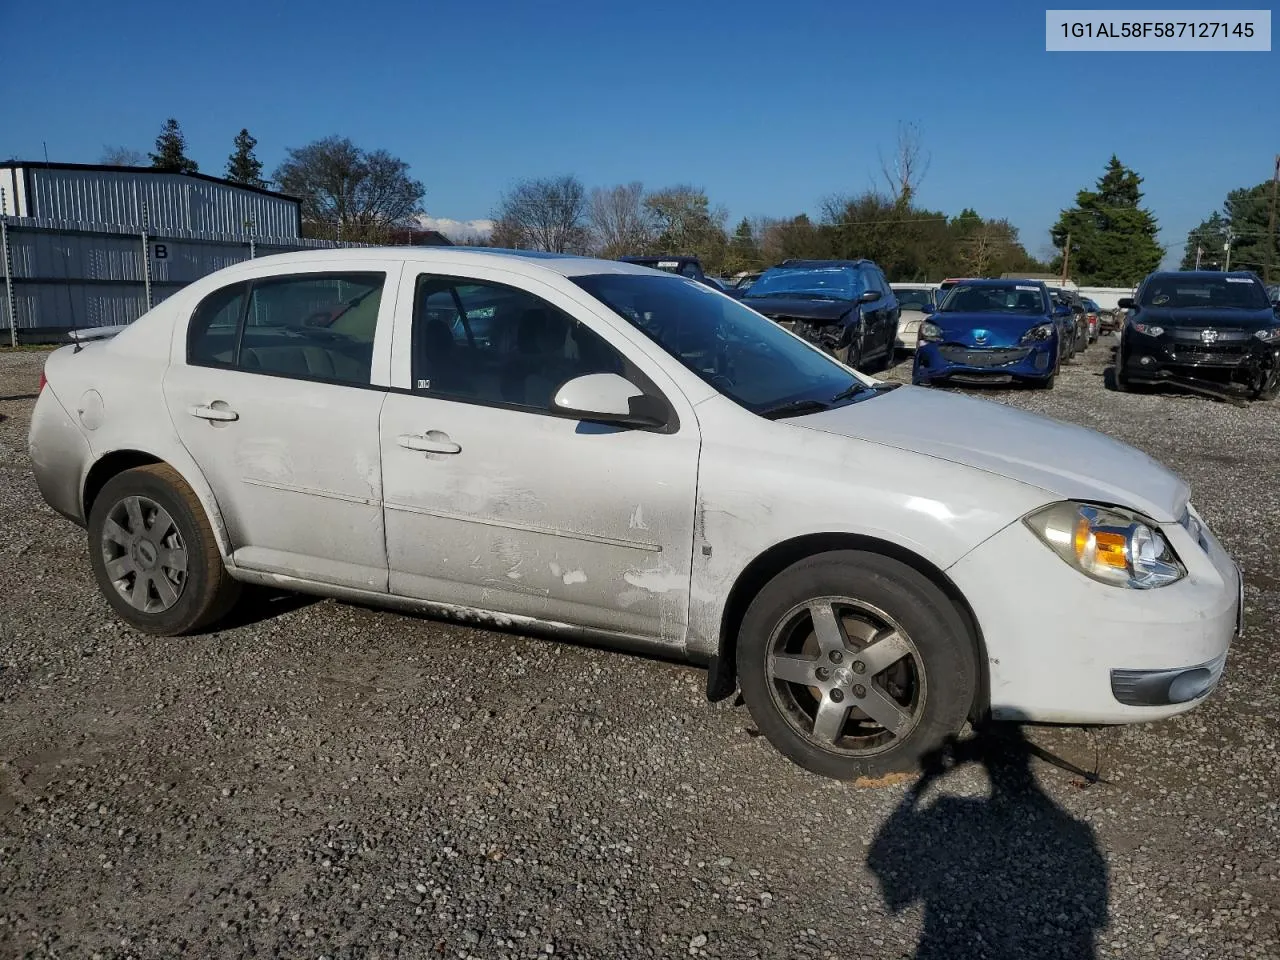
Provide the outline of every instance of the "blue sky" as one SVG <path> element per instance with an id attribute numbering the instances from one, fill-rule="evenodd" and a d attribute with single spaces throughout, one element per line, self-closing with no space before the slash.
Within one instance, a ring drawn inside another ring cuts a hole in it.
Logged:
<path id="1" fill-rule="evenodd" d="M 235 132 L 247 125 L 269 174 L 288 148 L 333 133 L 400 155 L 425 184 L 428 214 L 460 220 L 488 217 L 500 193 L 518 177 L 575 173 L 589 186 L 639 180 L 654 188 L 681 181 L 703 186 L 732 216 L 816 213 L 823 196 L 866 189 L 879 177 L 878 152 L 891 152 L 899 122 L 918 123 L 931 161 L 918 200 L 953 214 L 965 206 L 1013 221 L 1033 254 L 1048 249 L 1048 228 L 1081 187 L 1093 184 L 1113 151 L 1139 172 L 1173 259 L 1180 255 L 1185 233 L 1222 202 L 1227 190 L 1269 178 L 1280 134 L 1263 109 L 1280 80 L 1277 53 L 1045 53 L 1044 5 L 1016 2 L 697 1 L 628 3 L 518 0 L 219 1 L 215 3 L 45 2 L 0 4 L 7 96 L 0 127 L 0 156 L 39 160 L 46 141 L 51 161 L 96 162 L 105 143 L 149 149 L 165 117 L 178 117 L 202 171 L 221 175 Z"/>

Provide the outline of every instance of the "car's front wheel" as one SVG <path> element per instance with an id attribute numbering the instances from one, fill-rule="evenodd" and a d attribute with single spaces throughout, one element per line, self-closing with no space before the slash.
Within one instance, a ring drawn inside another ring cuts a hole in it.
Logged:
<path id="1" fill-rule="evenodd" d="M 844 780 L 912 770 L 923 755 L 963 728 L 975 701 L 978 671 L 973 641 L 962 617 L 944 593 L 920 572 L 896 560 L 863 551 L 836 551 L 801 560 L 772 579 L 755 598 L 744 617 L 737 652 L 738 675 L 744 699 L 758 728 L 780 752 L 811 772 Z"/>
<path id="2" fill-rule="evenodd" d="M 240 584 L 227 575 L 210 524 L 195 494 L 174 469 L 161 463 L 128 470 L 108 480 L 94 501 L 88 523 L 91 562 L 99 587 L 119 616 L 140 631 L 167 637 L 193 632 L 211 624 L 229 612 L 240 594 Z"/>

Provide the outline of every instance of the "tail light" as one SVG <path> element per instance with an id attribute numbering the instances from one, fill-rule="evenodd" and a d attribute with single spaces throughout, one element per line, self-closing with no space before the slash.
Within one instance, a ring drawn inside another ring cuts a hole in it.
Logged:
<path id="1" fill-rule="evenodd" d="M 43 369 L 42 370 L 40 375 L 39 382 L 38 393 L 42 393 L 47 385 L 47 378 Z"/>

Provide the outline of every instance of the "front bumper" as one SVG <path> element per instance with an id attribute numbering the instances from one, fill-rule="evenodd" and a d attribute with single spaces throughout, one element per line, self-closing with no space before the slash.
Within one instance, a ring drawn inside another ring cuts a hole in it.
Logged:
<path id="1" fill-rule="evenodd" d="M 1264 377 L 1280 363 L 1280 346 L 1261 341 L 1251 336 L 1208 343 L 1186 339 L 1174 339 L 1167 335 L 1155 338 L 1126 331 L 1123 349 L 1123 373 L 1131 380 L 1157 383 L 1166 380 L 1188 377 L 1218 382 L 1236 382 L 1250 384 Z"/>
<path id="2" fill-rule="evenodd" d="M 919 385 L 941 380 L 953 380 L 965 382 L 1009 382 L 1015 380 L 1038 380 L 1047 378 L 1055 373 L 1058 349 L 1058 341 L 1052 339 L 1033 344 L 992 347 L 982 347 L 953 343 L 924 342 L 917 348 L 912 380 Z"/>
<path id="3" fill-rule="evenodd" d="M 1188 570 L 1186 578 L 1163 588 L 1137 591 L 1098 583 L 1082 575 L 1049 550 L 1019 521 L 1010 525 L 955 564 L 947 573 L 972 606 L 986 645 L 991 715 L 998 719 L 1081 724 L 1109 724 L 1160 719 L 1190 710 L 1214 689 L 1225 666 L 1229 645 L 1242 628 L 1243 588 L 1239 570 L 1211 532 L 1201 526 L 1199 542 L 1183 524 L 1161 524 L 1161 529 Z"/>

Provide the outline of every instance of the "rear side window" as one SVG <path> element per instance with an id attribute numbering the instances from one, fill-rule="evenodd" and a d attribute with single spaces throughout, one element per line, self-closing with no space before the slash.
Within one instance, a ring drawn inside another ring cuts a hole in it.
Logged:
<path id="1" fill-rule="evenodd" d="M 359 385 L 370 383 L 374 337 L 385 278 L 384 273 L 313 273 L 257 280 L 213 294 L 198 306 L 189 327 L 188 362 L 197 365 L 227 366 L 250 372 Z"/>
<path id="2" fill-rule="evenodd" d="M 239 331 L 248 284 L 240 283 L 220 289 L 209 295 L 196 307 L 188 327 L 188 364 L 210 366 L 234 366 Z"/>

